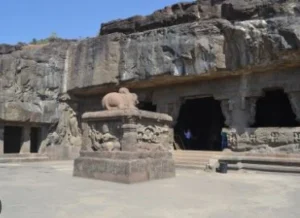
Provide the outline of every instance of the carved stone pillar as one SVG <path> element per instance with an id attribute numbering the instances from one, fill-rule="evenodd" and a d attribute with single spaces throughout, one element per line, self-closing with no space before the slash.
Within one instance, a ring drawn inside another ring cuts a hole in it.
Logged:
<path id="1" fill-rule="evenodd" d="M 26 126 L 23 129 L 22 139 L 21 150 L 20 148 L 20 153 L 30 153 L 30 145 L 31 147 L 30 138 L 30 134 L 31 128 Z"/>
<path id="2" fill-rule="evenodd" d="M 4 152 L 4 125 L 2 124 L 0 124 L 0 154 L 3 154 Z"/>
<path id="3" fill-rule="evenodd" d="M 239 96 L 228 100 L 222 100 L 221 103 L 221 107 L 223 114 L 225 118 L 225 123 L 228 127 L 236 129 L 238 132 L 242 131 L 246 128 L 255 123 L 256 105 L 257 98 L 255 97 L 246 98 L 242 97 Z"/>
<path id="4" fill-rule="evenodd" d="M 137 134 L 137 126 L 133 119 L 125 119 L 124 123 L 122 126 L 123 133 L 121 141 L 121 150 L 124 151 L 130 151 L 132 152 L 137 150 L 138 135 Z"/>
<path id="5" fill-rule="evenodd" d="M 248 116 L 248 125 L 250 126 L 254 124 L 255 124 L 256 112 L 256 106 L 258 98 L 259 97 L 249 97 L 251 98 L 247 98 L 246 103 L 245 111 L 246 109 Z"/>
<path id="6" fill-rule="evenodd" d="M 299 123 L 300 121 L 300 92 L 290 92 L 292 93 L 288 93 L 288 95 L 292 109 L 296 116 L 296 119 Z"/>
<path id="7" fill-rule="evenodd" d="M 173 128 L 176 125 L 180 110 L 181 104 L 182 103 L 180 99 L 178 99 L 176 100 L 168 103 L 164 102 L 159 102 L 158 105 L 158 112 L 161 113 L 165 113 L 171 116 L 172 116 L 173 120 L 172 125 Z"/>
<path id="8" fill-rule="evenodd" d="M 232 125 L 232 104 L 230 100 L 226 99 L 227 100 L 222 100 L 221 103 L 221 109 L 223 114 L 225 118 L 225 122 L 226 126 L 231 127 Z"/>

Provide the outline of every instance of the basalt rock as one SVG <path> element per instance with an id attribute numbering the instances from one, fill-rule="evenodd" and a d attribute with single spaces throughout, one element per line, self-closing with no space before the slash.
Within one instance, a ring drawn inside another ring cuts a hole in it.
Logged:
<path id="1" fill-rule="evenodd" d="M 23 44 L 13 45 L 0 44 L 0 119 L 5 121 L 36 123 L 55 126 L 50 130 L 45 143 L 51 147 L 63 143 L 73 146 L 80 144 L 77 131 L 79 127 L 77 119 L 78 109 L 69 103 L 74 100 L 73 96 L 77 94 L 92 94 L 102 95 L 106 92 L 114 90 L 116 85 L 132 88 L 141 88 L 162 86 L 199 79 L 207 79 L 244 74 L 248 74 L 259 71 L 270 71 L 300 67 L 300 0 L 200 0 L 195 2 L 176 4 L 157 11 L 148 16 L 137 16 L 127 19 L 113 21 L 102 25 L 99 36 L 78 41 L 70 40 L 55 40 L 43 45 L 27 45 Z M 73 124 L 68 123 L 69 117 Z M 69 96 L 64 96 L 68 92 Z"/>
<path id="2" fill-rule="evenodd" d="M 69 91 L 76 91 L 82 88 L 90 89 L 99 86 L 105 86 L 128 82 L 127 86 L 133 88 L 137 87 L 165 85 L 169 82 L 179 81 L 192 76 L 199 78 L 217 77 L 223 75 L 231 75 L 233 71 L 237 73 L 277 69 L 279 65 L 284 68 L 294 66 L 299 62 L 300 20 L 298 11 L 300 2 L 296 0 L 237 1 L 233 0 L 221 1 L 202 1 L 197 2 L 181 3 L 159 10 L 148 16 L 137 16 L 122 20 L 113 21 L 102 25 L 99 37 L 81 42 L 75 50 L 72 59 L 79 61 L 71 61 L 69 75 Z M 164 81 L 158 76 L 164 76 Z M 148 82 L 150 78 L 155 81 Z"/>
<path id="3" fill-rule="evenodd" d="M 80 132 L 74 110 L 70 107 L 71 103 L 63 101 L 60 97 L 66 92 L 66 85 L 67 81 L 65 76 L 67 55 L 69 47 L 77 41 L 59 40 L 55 40 L 49 44 L 37 45 L 18 45 L 14 46 L 8 45 L 0 45 L 0 119 L 5 122 L 18 123 L 24 126 L 35 124 L 42 128 L 40 153 L 46 153 L 51 147 L 56 146 L 75 147 L 80 148 Z M 57 159 L 58 155 L 51 155 Z M 64 155 L 62 151 L 60 156 Z M 76 153 L 78 154 L 78 148 Z"/>
<path id="4" fill-rule="evenodd" d="M 156 11 L 152 14 L 147 16 L 135 16 L 122 20 L 117 20 L 102 24 L 101 26 L 100 35 L 104 35 L 117 32 L 128 34 L 139 32 L 186 23 L 218 18 L 226 19 L 232 21 L 241 21 L 253 19 L 266 19 L 279 16 L 295 16 L 299 15 L 299 0 L 199 0 L 195 2 L 183 3 L 176 4 L 164 8 L 164 9 Z"/>

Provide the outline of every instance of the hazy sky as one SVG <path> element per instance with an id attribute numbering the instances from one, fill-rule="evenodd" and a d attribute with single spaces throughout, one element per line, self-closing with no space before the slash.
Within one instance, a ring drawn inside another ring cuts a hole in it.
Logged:
<path id="1" fill-rule="evenodd" d="M 120 18 L 124 18 L 139 14 L 146 15 L 151 13 L 156 10 L 180 1 L 181 0 L 47 0 L 1 0 L 0 6 L 1 10 L 0 15 L 0 26 L 1 30 L 0 39 L 0 43 L 8 43 L 13 44 L 19 42 L 29 42 L 34 38 L 39 39 L 48 37 L 52 32 L 56 32 L 59 37 L 66 38 L 92 37 L 96 36 L 99 31 L 101 23 Z"/>

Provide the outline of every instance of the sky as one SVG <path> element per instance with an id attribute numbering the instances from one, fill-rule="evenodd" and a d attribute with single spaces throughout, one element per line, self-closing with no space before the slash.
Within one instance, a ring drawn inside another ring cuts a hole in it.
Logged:
<path id="1" fill-rule="evenodd" d="M 15 44 L 19 42 L 29 43 L 33 38 L 40 39 L 46 38 L 54 32 L 61 38 L 73 39 L 89 37 L 93 37 L 97 35 L 99 31 L 101 23 L 106 22 L 120 18 L 125 18 L 137 15 L 146 15 L 150 14 L 156 10 L 175 3 L 180 2 L 180 0 L 47 0 L 0 0 L 0 6 L 1 10 L 0 17 L 0 26 L 1 30 L 0 37 L 0 43 Z"/>

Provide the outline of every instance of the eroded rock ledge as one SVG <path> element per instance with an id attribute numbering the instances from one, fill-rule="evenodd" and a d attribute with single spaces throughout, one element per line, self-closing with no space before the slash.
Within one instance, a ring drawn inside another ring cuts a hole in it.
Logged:
<path id="1" fill-rule="evenodd" d="M 112 21 L 101 25 L 100 35 L 104 35 L 117 32 L 128 34 L 165 27 L 202 20 L 220 18 L 232 21 L 240 21 L 254 19 L 265 19 L 277 16 L 298 16 L 300 13 L 300 6 L 298 0 L 199 0 L 195 2 L 180 3 L 168 6 L 163 9 L 155 11 L 153 14 L 146 16 L 134 16 L 127 19 Z"/>

